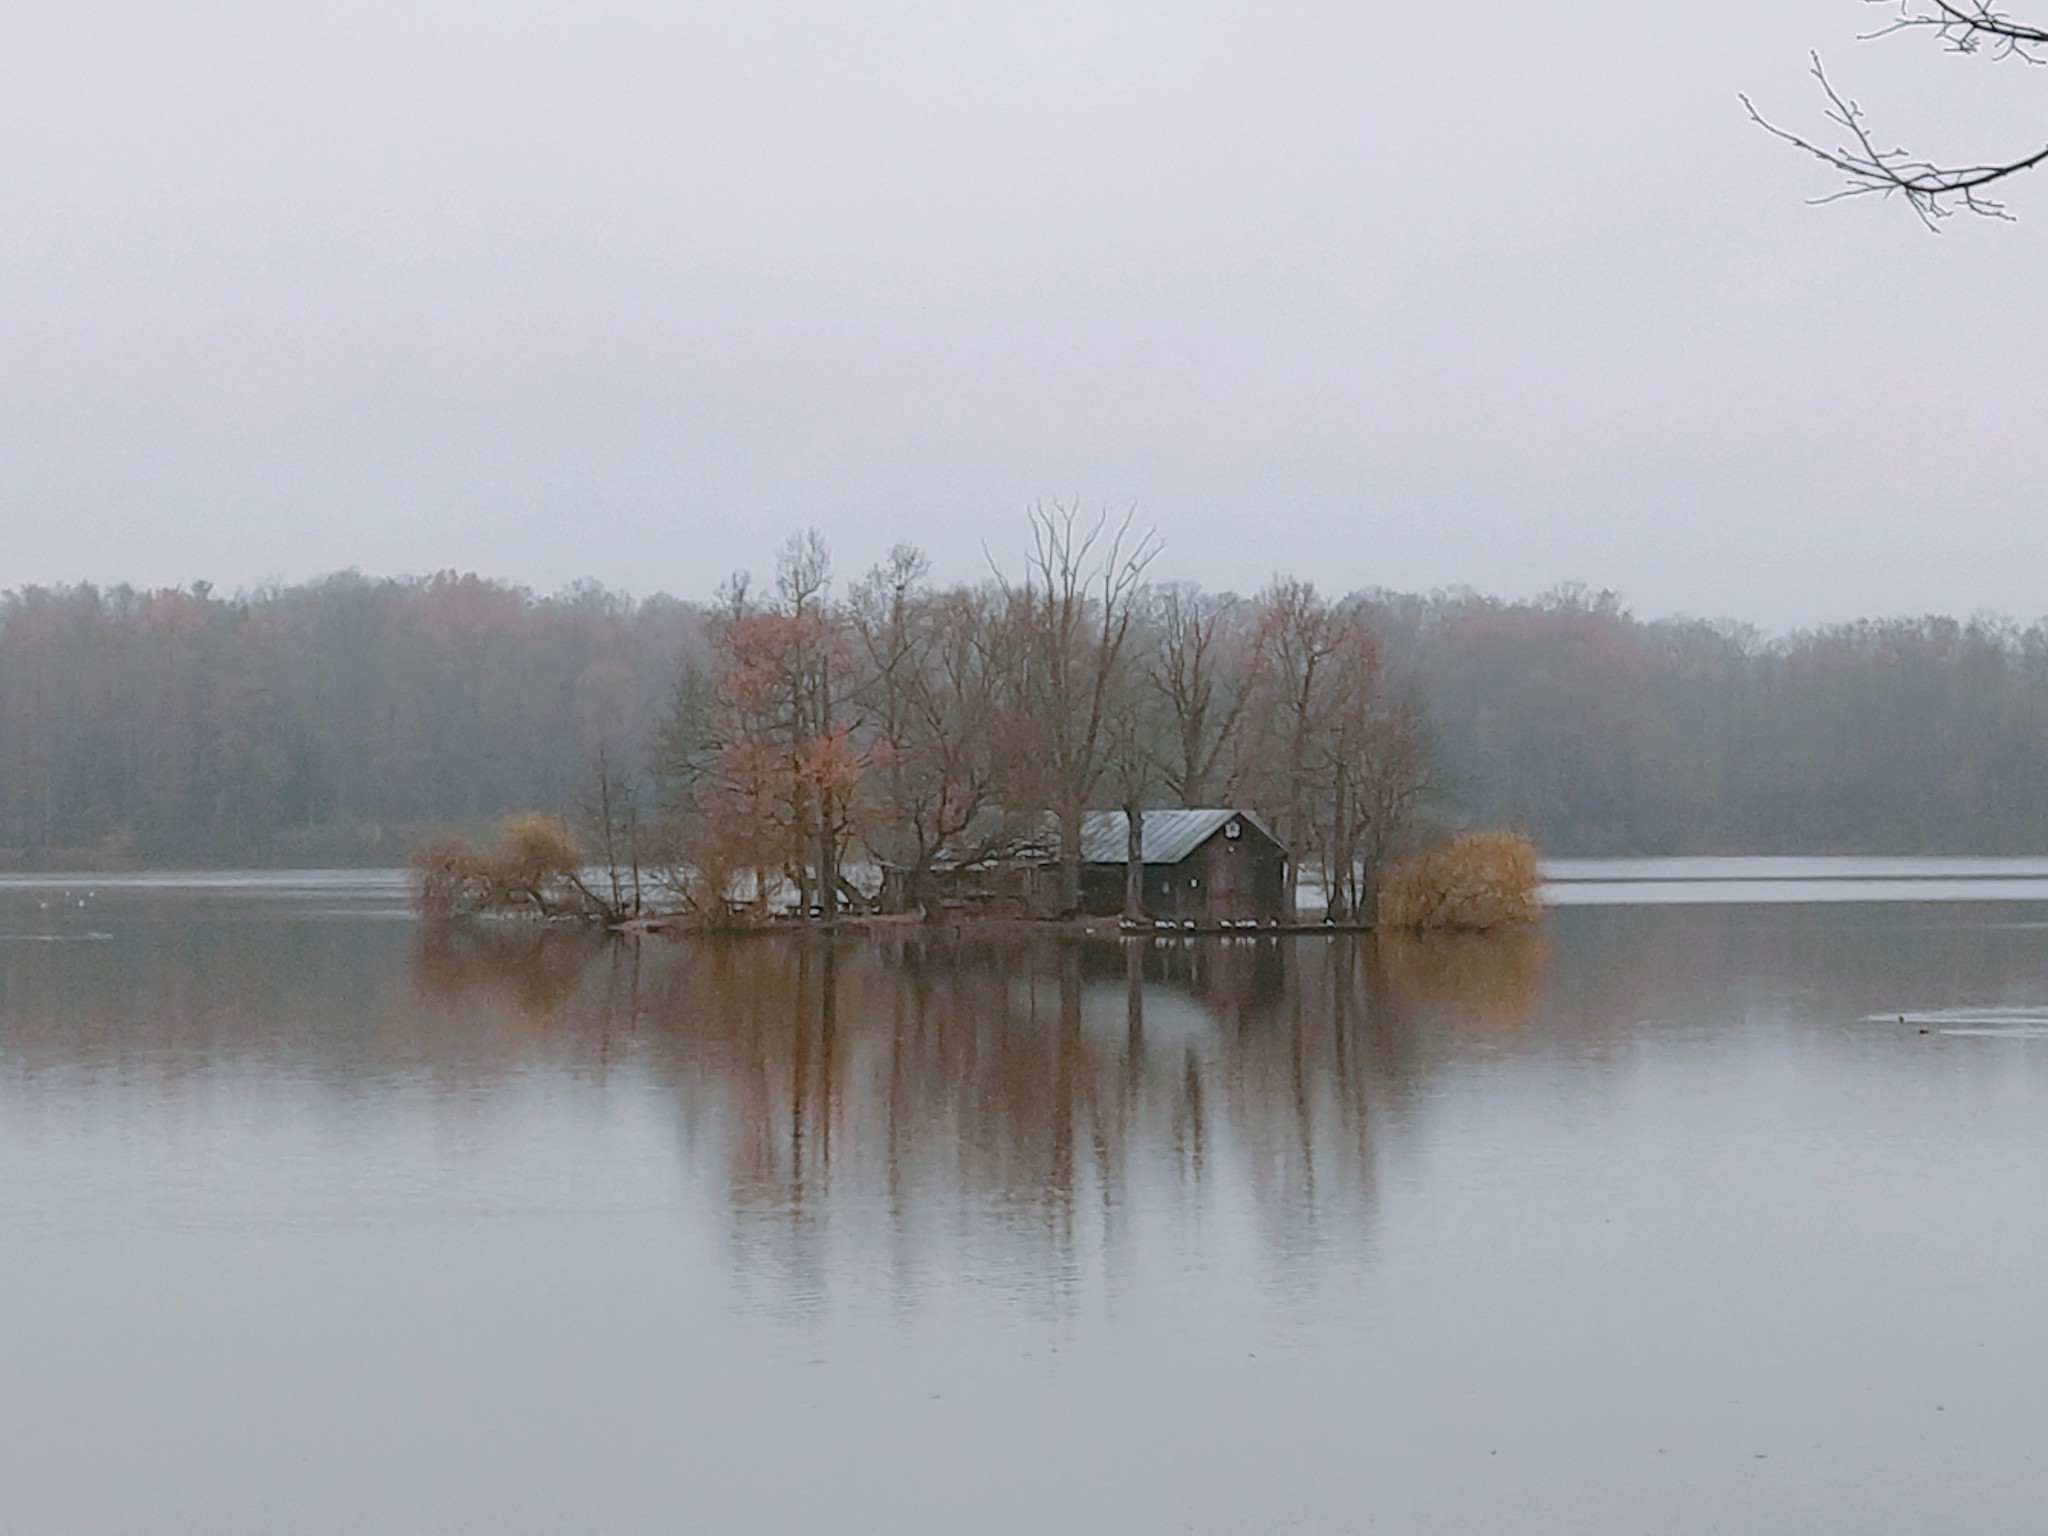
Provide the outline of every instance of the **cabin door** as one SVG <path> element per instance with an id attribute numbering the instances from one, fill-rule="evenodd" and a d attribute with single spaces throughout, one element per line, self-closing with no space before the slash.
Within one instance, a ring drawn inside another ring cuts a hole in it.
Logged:
<path id="1" fill-rule="evenodd" d="M 1207 916 L 1210 922 L 1233 923 L 1252 921 L 1256 916 L 1253 888 L 1252 857 L 1243 842 L 1218 837 L 1212 840 L 1207 864 L 1208 882 Z"/>

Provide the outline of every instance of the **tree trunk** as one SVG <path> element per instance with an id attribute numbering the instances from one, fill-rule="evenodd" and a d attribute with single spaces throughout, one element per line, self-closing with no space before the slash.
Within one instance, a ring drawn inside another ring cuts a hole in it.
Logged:
<path id="1" fill-rule="evenodd" d="M 836 861 L 837 845 L 830 804 L 828 798 L 821 805 L 818 857 L 819 913 L 822 920 L 830 924 L 836 917 L 839 892 L 839 874 Z"/>
<path id="2" fill-rule="evenodd" d="M 1071 916 L 1079 911 L 1081 904 L 1082 824 L 1085 813 L 1081 809 L 1069 806 L 1060 814 L 1060 888 L 1058 896 L 1059 915 Z"/>
<path id="3" fill-rule="evenodd" d="M 1124 946 L 1126 971 L 1127 1081 L 1132 1092 L 1136 1092 L 1143 1053 L 1143 991 L 1144 987 L 1143 958 L 1144 950 L 1141 942 L 1127 942 Z"/>
<path id="4" fill-rule="evenodd" d="M 1144 869 L 1142 853 L 1143 813 L 1134 801 L 1125 805 L 1127 825 L 1125 885 L 1123 917 L 1131 921 L 1140 921 L 1145 917 L 1144 886 Z"/>
<path id="5" fill-rule="evenodd" d="M 1345 886 L 1341 880 L 1331 880 L 1326 876 L 1326 920 L 1334 924 L 1346 924 L 1351 920 Z"/>

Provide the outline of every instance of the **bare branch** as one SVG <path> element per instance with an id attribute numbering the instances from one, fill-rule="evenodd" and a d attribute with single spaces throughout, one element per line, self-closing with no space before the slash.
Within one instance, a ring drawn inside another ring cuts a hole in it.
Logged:
<path id="1" fill-rule="evenodd" d="M 1769 133 L 1823 162 L 1845 178 L 1846 186 L 1813 202 L 1826 203 L 1864 195 L 1901 196 L 1930 230 L 1958 210 L 1995 218 L 2010 218 L 2003 204 L 1982 194 L 1985 187 L 2048 162 L 2048 147 L 2012 161 L 1946 167 L 1915 157 L 1903 148 L 1882 149 L 1872 136 L 1859 103 L 1835 90 L 1817 54 L 1812 56 L 1812 71 L 1828 101 L 1826 116 L 1848 137 L 1831 149 L 1781 127 L 1764 117 L 1746 95 L 1740 98 L 1752 121 Z M 1946 8 L 1947 0 L 1933 0 Z"/>
<path id="2" fill-rule="evenodd" d="M 2048 29 L 2016 21 L 1984 0 L 1867 0 L 1867 3 L 1896 7 L 1897 17 L 1865 37 L 1875 38 L 1905 31 L 1931 31 L 1950 51 L 1972 54 L 1988 49 L 1993 57 L 2017 56 L 2033 63 L 2048 62 L 2048 57 L 2035 50 L 2048 46 Z"/>

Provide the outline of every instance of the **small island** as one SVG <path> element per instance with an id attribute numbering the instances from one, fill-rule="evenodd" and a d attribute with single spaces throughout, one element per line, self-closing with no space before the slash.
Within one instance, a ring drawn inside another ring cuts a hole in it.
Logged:
<path id="1" fill-rule="evenodd" d="M 575 814 L 529 812 L 506 819 L 493 842 L 439 836 L 418 844 L 410 858 L 420 909 L 435 917 L 522 915 L 627 929 L 718 930 L 909 921 L 1070 923 L 1090 932 L 1488 928 L 1535 921 L 1539 878 L 1534 847 L 1514 831 L 1465 832 L 1437 767 L 1425 707 L 1360 599 L 1330 600 L 1303 581 L 1279 577 L 1249 600 L 1148 580 L 1159 543 L 1131 526 L 1056 508 L 1033 510 L 1022 569 L 972 586 L 935 587 L 922 554 L 901 546 L 842 597 L 833 596 L 829 554 L 815 532 L 788 541 L 769 592 L 733 577 L 708 622 L 705 660 L 683 666 L 653 741 L 600 745 Z"/>
<path id="2" fill-rule="evenodd" d="M 1291 904 L 1297 888 L 1291 855 L 1253 812 L 1219 808 L 1139 810 L 1133 839 L 1129 812 L 1092 812 L 1083 818 L 1080 906 L 1070 911 L 1053 905 L 1061 862 L 1057 828 L 1047 817 L 1043 835 L 968 863 L 948 860 L 932 875 L 933 898 L 916 908 L 902 906 L 897 871 L 872 865 L 844 867 L 835 928 L 901 927 L 905 922 L 1063 924 L 1084 935 L 1410 931 L 1484 931 L 1532 924 L 1541 918 L 1539 866 L 1533 844 L 1516 832 L 1456 833 L 1394 864 L 1377 886 L 1376 904 L 1345 921 Z M 559 818 L 530 813 L 507 818 L 494 845 L 438 838 L 415 849 L 411 870 L 416 905 L 431 920 L 509 917 L 581 923 L 620 932 L 766 931 L 826 923 L 821 908 L 798 905 L 806 871 L 749 871 L 713 908 L 704 901 L 701 871 L 640 863 L 593 865 L 571 828 Z"/>

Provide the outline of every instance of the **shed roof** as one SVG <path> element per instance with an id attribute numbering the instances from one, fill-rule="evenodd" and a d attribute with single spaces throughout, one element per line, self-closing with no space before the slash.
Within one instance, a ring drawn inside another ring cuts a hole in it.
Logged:
<path id="1" fill-rule="evenodd" d="M 1146 865 L 1170 865 L 1179 863 L 1233 819 L 1243 820 L 1277 843 L 1263 823 L 1253 813 L 1229 808 L 1141 810 L 1140 814 L 1141 860 Z M 1082 823 L 1081 852 L 1084 863 L 1123 864 L 1127 859 L 1128 822 L 1123 811 L 1087 812 Z"/>

